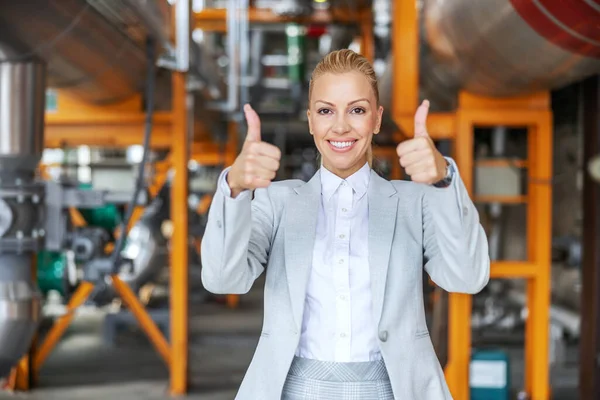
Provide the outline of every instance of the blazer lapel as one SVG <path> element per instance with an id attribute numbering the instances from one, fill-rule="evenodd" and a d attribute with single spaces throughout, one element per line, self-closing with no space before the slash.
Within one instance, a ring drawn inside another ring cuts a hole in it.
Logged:
<path id="1" fill-rule="evenodd" d="M 377 324 L 381 316 L 382 309 L 393 235 L 395 230 L 398 199 L 395 188 L 391 183 L 372 171 L 368 190 L 369 212 L 368 242 L 371 285 L 373 308 L 373 313 Z"/>
<path id="2" fill-rule="evenodd" d="M 284 243 L 285 247 L 285 266 L 293 314 L 297 327 L 301 330 L 302 317 L 310 269 L 312 262 L 313 247 L 315 239 L 321 189 L 320 173 L 318 171 L 309 182 L 294 189 L 295 193 L 291 195 L 286 206 Z"/>

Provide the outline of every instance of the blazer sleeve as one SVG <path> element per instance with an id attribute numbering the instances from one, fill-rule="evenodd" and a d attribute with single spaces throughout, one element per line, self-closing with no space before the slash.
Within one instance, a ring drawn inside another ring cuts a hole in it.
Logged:
<path id="1" fill-rule="evenodd" d="M 445 188 L 437 188 L 433 186 L 426 186 L 422 197 L 425 270 L 436 284 L 448 292 L 454 292 L 474 294 L 482 290 L 488 284 L 490 272 L 490 262 L 487 237 L 480 223 L 478 212 L 470 198 L 454 161 L 450 158 L 445 158 L 452 164 L 455 172 L 450 185 Z"/>
<path id="2" fill-rule="evenodd" d="M 226 182 L 226 176 L 230 168 L 226 168 L 220 175 L 209 211 L 207 224 L 201 245 L 202 270 L 201 274 L 203 286 L 209 291 L 216 294 L 243 294 L 248 292 L 256 279 L 264 270 L 267 264 L 273 229 L 273 210 L 269 196 L 268 189 L 259 189 L 252 191 L 244 191 L 235 198 L 231 198 L 229 188 Z"/>

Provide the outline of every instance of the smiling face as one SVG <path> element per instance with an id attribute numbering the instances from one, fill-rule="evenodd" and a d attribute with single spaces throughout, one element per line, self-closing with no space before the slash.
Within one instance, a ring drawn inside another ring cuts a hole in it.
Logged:
<path id="1" fill-rule="evenodd" d="M 324 73 L 313 82 L 307 113 L 310 131 L 314 138 L 316 146 L 322 157 L 323 166 L 336 175 L 345 178 L 357 171 L 367 162 L 372 140 L 373 134 L 379 132 L 383 108 L 379 105 L 374 91 L 368 79 L 361 72 L 355 71 L 341 73 Z"/>

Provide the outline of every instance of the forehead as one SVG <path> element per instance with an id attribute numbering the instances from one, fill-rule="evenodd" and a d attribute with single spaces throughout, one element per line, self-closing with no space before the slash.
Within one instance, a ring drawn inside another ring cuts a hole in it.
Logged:
<path id="1" fill-rule="evenodd" d="M 368 80 L 364 75 L 359 72 L 350 72 L 339 74 L 325 73 L 313 82 L 312 101 L 321 100 L 325 100 L 330 102 L 345 101 L 351 101 L 361 97 L 371 98 L 375 96 Z"/>

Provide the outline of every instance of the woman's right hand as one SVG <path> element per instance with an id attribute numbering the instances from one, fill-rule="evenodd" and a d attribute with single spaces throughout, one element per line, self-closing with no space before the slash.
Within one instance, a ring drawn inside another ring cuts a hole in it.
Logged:
<path id="1" fill-rule="evenodd" d="M 279 148 L 269 143 L 261 141 L 260 118 L 250 105 L 246 103 L 244 110 L 248 126 L 247 135 L 241 151 L 232 166 L 227 176 L 227 182 L 231 190 L 231 196 L 235 198 L 240 193 L 244 190 L 268 187 L 275 177 L 280 165 L 281 153 Z"/>

